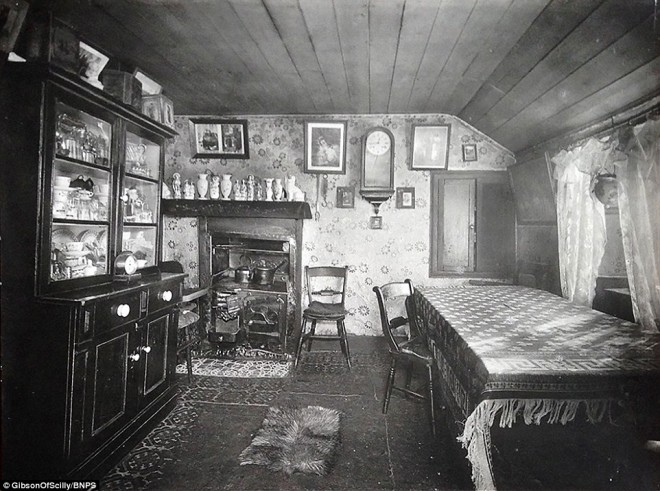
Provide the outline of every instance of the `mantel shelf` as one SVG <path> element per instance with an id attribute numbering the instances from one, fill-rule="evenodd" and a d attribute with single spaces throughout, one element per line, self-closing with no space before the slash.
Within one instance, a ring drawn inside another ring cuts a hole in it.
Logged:
<path id="1" fill-rule="evenodd" d="M 268 202 L 264 201 L 198 200 L 172 199 L 161 199 L 161 206 L 162 214 L 170 216 L 200 216 L 234 218 L 270 218 L 297 219 L 312 219 L 311 210 L 307 202 L 294 202 L 278 201 Z"/>

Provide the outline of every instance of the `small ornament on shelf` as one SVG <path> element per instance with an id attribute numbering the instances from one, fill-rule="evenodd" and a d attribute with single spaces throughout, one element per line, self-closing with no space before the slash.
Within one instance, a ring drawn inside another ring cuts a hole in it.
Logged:
<path id="1" fill-rule="evenodd" d="M 176 199 L 181 199 L 182 197 L 181 179 L 181 175 L 178 173 L 174 173 L 172 179 L 172 187 L 175 200 Z"/>

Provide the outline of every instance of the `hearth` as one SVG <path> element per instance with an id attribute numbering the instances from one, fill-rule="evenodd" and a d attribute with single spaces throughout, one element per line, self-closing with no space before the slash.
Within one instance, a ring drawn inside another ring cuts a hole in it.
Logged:
<path id="1" fill-rule="evenodd" d="M 199 274 L 201 287 L 210 287 L 214 298 L 212 312 L 217 322 L 212 327 L 216 340 L 227 342 L 233 336 L 236 340 L 244 333 L 250 342 L 272 350 L 291 351 L 300 326 L 302 279 L 301 255 L 303 220 L 313 217 L 307 202 L 266 202 L 195 200 L 162 200 L 163 214 L 173 216 L 193 216 L 198 218 L 199 244 Z M 280 265 L 274 276 L 272 284 L 236 281 L 235 270 L 242 266 L 250 268 L 256 265 Z"/>

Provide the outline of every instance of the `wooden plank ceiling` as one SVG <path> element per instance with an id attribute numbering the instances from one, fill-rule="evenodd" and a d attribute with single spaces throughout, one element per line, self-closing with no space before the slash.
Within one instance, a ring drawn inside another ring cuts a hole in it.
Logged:
<path id="1" fill-rule="evenodd" d="M 635 102 L 658 94 L 660 87 L 657 12 L 652 0 L 62 0 L 46 2 L 56 15 L 76 29 L 84 39 L 120 60 L 126 69 L 138 67 L 164 86 L 166 94 L 174 101 L 176 114 L 316 114 L 447 113 L 456 115 L 515 152 L 549 138 L 600 119 Z"/>

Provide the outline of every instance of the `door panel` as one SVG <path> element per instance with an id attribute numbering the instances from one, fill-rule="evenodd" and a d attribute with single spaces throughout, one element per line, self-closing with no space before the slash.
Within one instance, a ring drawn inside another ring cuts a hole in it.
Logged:
<path id="1" fill-rule="evenodd" d="M 143 393 L 145 397 L 141 404 L 142 406 L 146 405 L 155 397 L 168 387 L 167 380 L 169 355 L 168 344 L 171 318 L 171 314 L 167 314 L 148 322 L 144 328 L 142 349 L 141 350 L 144 355 Z"/>
<path id="2" fill-rule="evenodd" d="M 129 332 L 124 332 L 119 335 L 97 345 L 93 378 L 92 436 L 96 435 L 126 414 L 127 410 L 127 385 L 129 373 Z"/>
<path id="3" fill-rule="evenodd" d="M 475 194 L 476 181 L 472 179 L 448 179 L 444 181 L 443 220 L 443 241 L 442 262 L 444 271 L 453 272 L 474 271 L 474 252 Z"/>

